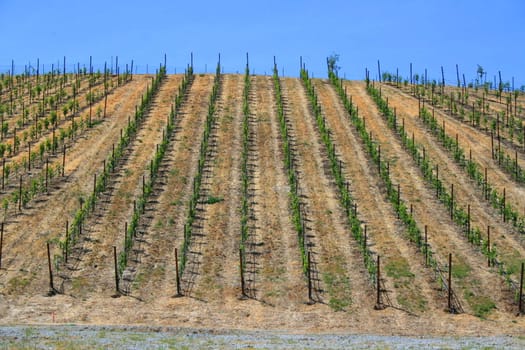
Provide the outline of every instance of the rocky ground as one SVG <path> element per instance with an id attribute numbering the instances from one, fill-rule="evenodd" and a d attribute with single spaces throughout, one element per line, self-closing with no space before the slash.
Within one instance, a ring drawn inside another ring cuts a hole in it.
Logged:
<path id="1" fill-rule="evenodd" d="M 38 326 L 4 326 L 0 328 L 0 340 L 1 348 L 10 349 L 187 349 L 203 348 L 224 349 L 479 349 L 523 349 L 525 345 L 525 338 L 503 336 L 481 337 L 412 337 L 342 334 L 296 334 L 266 331 L 218 331 L 199 329 L 139 327 L 96 326 L 74 325 L 42 325 Z"/>

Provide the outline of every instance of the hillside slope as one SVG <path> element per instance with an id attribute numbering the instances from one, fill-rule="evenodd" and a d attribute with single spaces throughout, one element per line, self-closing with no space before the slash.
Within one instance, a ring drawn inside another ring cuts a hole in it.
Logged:
<path id="1" fill-rule="evenodd" d="M 376 311 L 376 285 L 364 263 L 363 247 L 353 238 L 347 210 L 342 206 L 324 138 L 303 81 L 295 78 L 280 78 L 285 126 L 279 122 L 276 88 L 271 76 L 249 76 L 248 158 L 249 196 L 247 279 L 250 298 L 241 298 L 239 251 L 241 244 L 243 94 L 246 79 L 241 75 L 219 75 L 216 102 L 211 99 L 214 75 L 194 75 L 175 113 L 175 127 L 140 222 L 140 232 L 133 236 L 132 256 L 121 280 L 121 296 L 115 297 L 113 245 L 119 253 L 124 248 L 124 223 L 130 223 L 164 134 L 166 124 L 183 80 L 182 74 L 163 77 L 137 130 L 112 173 L 107 188 L 100 195 L 95 210 L 89 213 L 67 264 L 52 263 L 56 295 L 50 296 L 46 242 L 50 242 L 52 260 L 62 252 L 58 242 L 65 237 L 65 223 L 72 223 L 79 205 L 93 190 L 94 176 L 99 175 L 151 82 L 151 76 L 134 76 L 133 80 L 114 89 L 108 96 L 107 116 L 73 140 L 68 148 L 65 176 L 52 179 L 49 192 L 38 195 L 20 211 L 12 209 L 5 215 L 0 280 L 0 324 L 34 324 L 61 323 L 177 326 L 218 329 L 267 329 L 294 332 L 341 332 L 410 335 L 455 335 L 521 334 L 525 321 L 516 315 L 514 296 L 495 267 L 488 267 L 485 255 L 464 236 L 462 228 L 450 216 L 399 137 L 389 128 L 362 81 L 345 81 L 343 85 L 383 158 L 389 160 L 390 179 L 401 187 L 400 200 L 410 207 L 418 229 L 428 229 L 428 240 L 441 267 L 447 268 L 449 252 L 453 254 L 452 287 L 465 312 L 456 316 L 447 312 L 447 296 L 434 271 L 426 266 L 424 257 L 409 237 L 404 223 L 399 219 L 376 167 L 334 86 L 328 80 L 312 79 L 321 113 L 335 147 L 337 160 L 356 207 L 356 215 L 367 234 L 365 245 L 374 258 L 381 256 L 382 309 Z M 447 189 L 453 184 L 459 205 L 470 204 L 472 225 L 492 228 L 492 240 L 502 261 L 512 267 L 512 279 L 519 279 L 519 264 L 524 261 L 525 247 L 517 227 L 486 202 L 474 183 L 418 118 L 418 100 L 391 85 L 382 84 L 383 94 L 397 111 L 399 120 L 440 170 L 440 177 Z M 460 144 L 490 170 L 491 180 L 498 189 L 506 187 L 508 203 L 522 210 L 524 203 L 523 186 L 498 167 L 490 156 L 490 137 L 440 110 L 438 116 L 447 122 L 450 132 L 459 134 Z M 180 261 L 187 222 L 193 229 L 188 251 L 188 259 L 181 280 L 184 296 L 174 297 L 177 290 L 175 248 Z M 290 188 L 281 130 L 287 129 L 295 169 L 299 175 L 297 189 Z M 298 191 L 304 222 L 306 247 L 301 247 L 292 209 L 292 191 Z M 313 303 L 308 299 L 308 272 L 303 270 L 301 248 L 311 252 Z M 203 171 L 194 220 L 189 221 L 192 196 L 201 163 Z M 212 109 L 213 117 L 206 154 L 201 155 L 206 116 Z M 6 197 L 17 188 L 13 185 L 0 194 Z"/>

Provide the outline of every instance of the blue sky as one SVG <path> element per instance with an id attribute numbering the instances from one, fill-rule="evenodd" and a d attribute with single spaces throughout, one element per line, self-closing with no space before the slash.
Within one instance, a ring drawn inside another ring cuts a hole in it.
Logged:
<path id="1" fill-rule="evenodd" d="M 447 83 L 456 84 L 455 64 L 469 81 L 475 78 L 478 63 L 486 70 L 490 79 L 501 70 L 504 81 L 510 81 L 514 75 L 516 88 L 525 84 L 525 0 L 482 1 L 456 0 L 343 1 L 285 0 L 245 1 L 234 0 L 212 1 L 134 1 L 0 0 L 1 31 L 0 72 L 9 70 L 12 58 L 19 69 L 30 62 L 35 66 L 37 57 L 48 69 L 65 55 L 68 63 L 88 64 L 90 54 L 98 67 L 118 55 L 120 62 L 129 63 L 132 59 L 141 71 L 157 67 L 167 53 L 168 72 L 181 72 L 189 61 L 190 51 L 193 55 L 196 71 L 213 71 L 220 51 L 225 72 L 242 71 L 245 63 L 245 53 L 249 51 L 251 68 L 258 74 L 270 73 L 274 54 L 280 68 L 287 75 L 297 76 L 299 68 L 299 56 L 303 56 L 308 68 L 316 76 L 326 76 L 325 58 L 332 53 L 340 54 L 341 74 L 353 79 L 363 79 L 366 66 L 377 76 L 377 59 L 381 61 L 382 69 L 394 72 L 397 67 L 405 78 L 409 73 L 409 62 L 413 63 L 414 73 L 423 73 L 426 67 L 430 78 L 440 78 L 442 65 Z"/>

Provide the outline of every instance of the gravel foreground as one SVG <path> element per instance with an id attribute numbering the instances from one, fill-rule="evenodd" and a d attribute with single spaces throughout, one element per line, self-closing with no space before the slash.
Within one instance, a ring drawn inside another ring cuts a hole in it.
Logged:
<path id="1" fill-rule="evenodd" d="M 120 327 L 116 326 L 54 325 L 50 326 L 0 326 L 0 343 L 2 349 L 146 349 L 521 349 L 525 348 L 525 338 L 504 336 L 490 337 L 406 337 L 398 336 L 314 334 L 316 335 L 290 334 L 273 331 L 230 331 L 200 330 L 176 328 Z"/>

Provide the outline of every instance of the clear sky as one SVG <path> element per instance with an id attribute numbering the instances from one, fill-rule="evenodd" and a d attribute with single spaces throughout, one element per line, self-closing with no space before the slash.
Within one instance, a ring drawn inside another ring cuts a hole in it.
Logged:
<path id="1" fill-rule="evenodd" d="M 427 67 L 429 77 L 440 78 L 443 65 L 447 83 L 456 84 L 456 63 L 469 81 L 475 78 L 478 63 L 487 71 L 489 80 L 501 70 L 503 81 L 510 81 L 514 75 L 516 89 L 525 83 L 525 0 L 372 0 L 368 1 L 272 0 L 255 1 L 243 0 L 203 1 L 153 0 L 148 1 L 86 0 L 0 0 L 0 72 L 8 72 L 12 59 L 19 70 L 29 63 L 35 66 L 37 57 L 47 70 L 66 56 L 68 64 L 79 62 L 88 65 L 90 54 L 98 68 L 118 55 L 120 62 L 129 63 L 132 58 L 141 71 L 152 70 L 167 56 L 168 73 L 181 72 L 189 61 L 190 51 L 194 54 L 195 70 L 213 72 L 219 52 L 225 72 L 243 71 L 246 55 L 249 51 L 251 68 L 258 74 L 270 73 L 275 55 L 280 69 L 287 75 L 297 76 L 299 68 L 299 56 L 303 57 L 310 71 L 317 77 L 326 76 L 325 58 L 334 52 L 340 55 L 341 74 L 353 79 L 363 79 L 366 66 L 377 76 L 377 59 L 381 61 L 381 70 L 393 72 L 398 68 L 402 76 L 409 77 L 409 63 L 413 62 L 414 72 L 422 74 Z"/>

